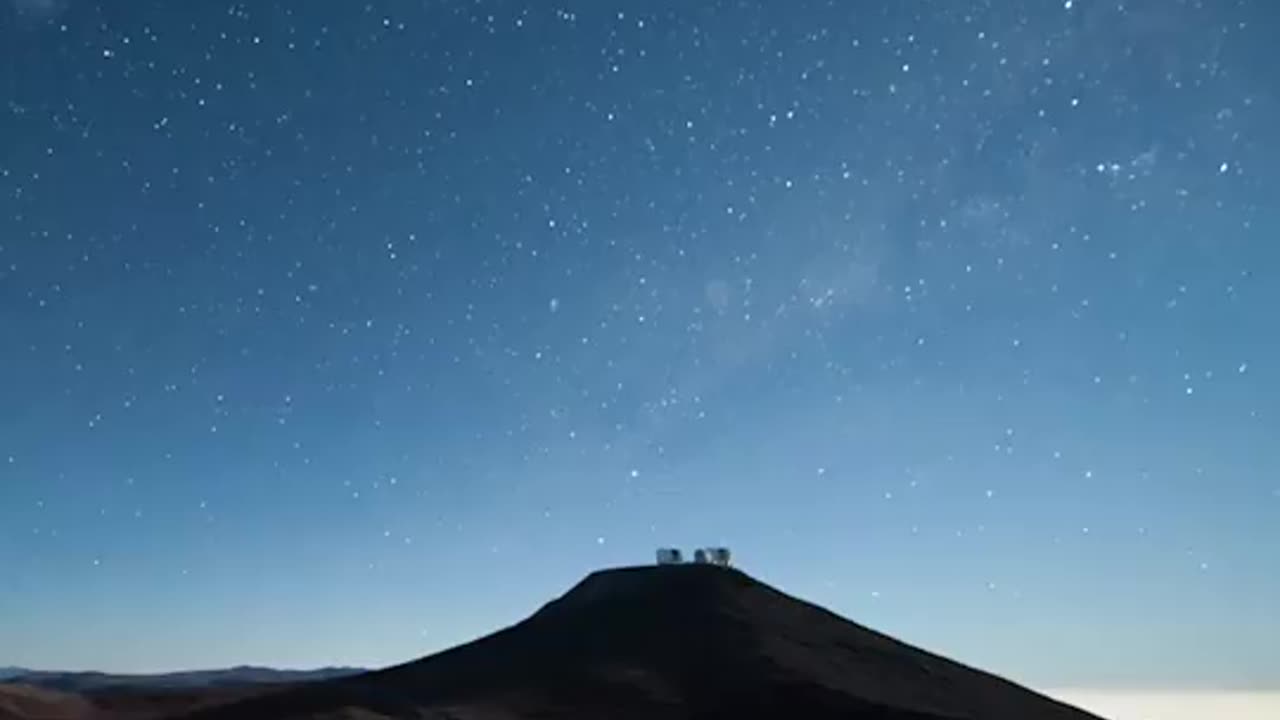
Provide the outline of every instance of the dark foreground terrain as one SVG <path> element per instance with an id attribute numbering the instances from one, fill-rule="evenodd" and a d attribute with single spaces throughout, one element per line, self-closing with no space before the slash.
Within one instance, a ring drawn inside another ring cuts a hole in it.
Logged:
<path id="1" fill-rule="evenodd" d="M 412 718 L 450 720 L 760 718 L 896 720 L 1086 720 L 1095 717 L 1001 679 L 911 647 L 780 592 L 737 571 L 712 566 L 688 565 L 598 571 L 521 623 L 465 645 L 400 666 L 354 676 L 282 686 L 165 691 L 148 698 L 134 690 L 115 697 L 0 686 L 0 719 L 64 718 L 106 720 L 121 718 L 186 717 L 191 720 L 346 719 Z M 6 698 L 5 693 L 35 693 L 24 706 Z M 42 714 L 29 706 L 46 703 Z"/>
<path id="2" fill-rule="evenodd" d="M 299 683 L 330 679 L 364 673 L 364 669 L 340 667 L 311 670 L 281 670 L 259 667 L 242 666 L 226 669 L 155 674 L 113 674 L 94 672 L 65 672 L 35 671 L 16 668 L 6 668 L 7 674 L 0 674 L 0 681 L 74 693 L 83 693 L 134 688 L 143 688 L 151 690 L 197 690 L 213 688 L 235 688 L 258 685 Z"/>
<path id="3" fill-rule="evenodd" d="M 90 672 L 55 672 L 5 668 L 0 679 L 0 720 L 140 720 L 188 714 L 199 708 L 225 704 L 268 691 L 275 691 L 303 683 L 354 675 L 366 671 L 353 668 L 325 668 L 317 670 L 295 671 L 253 667 L 238 667 L 219 670 L 143 675 L 127 675 Z"/>

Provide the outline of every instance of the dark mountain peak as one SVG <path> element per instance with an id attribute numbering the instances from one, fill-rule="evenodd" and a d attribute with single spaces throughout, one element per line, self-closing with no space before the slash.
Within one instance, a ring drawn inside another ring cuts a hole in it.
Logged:
<path id="1" fill-rule="evenodd" d="M 704 564 L 620 567 L 593 572 L 560 597 L 544 606 L 533 618 L 542 618 L 567 613 L 618 612 L 643 608 L 657 619 L 658 612 L 697 611 L 712 608 L 722 608 L 732 603 L 738 594 L 754 586 L 763 586 L 757 581 L 735 569 Z"/>
<path id="2" fill-rule="evenodd" d="M 1001 679 L 900 642 L 785 594 L 734 569 L 705 564 L 619 568 L 595 572 L 522 622 L 476 641 L 387 670 L 298 687 L 208 711 L 201 717 L 249 720 L 334 717 L 517 718 L 770 718 L 783 717 L 918 720 L 1088 720 L 1093 717 Z"/>

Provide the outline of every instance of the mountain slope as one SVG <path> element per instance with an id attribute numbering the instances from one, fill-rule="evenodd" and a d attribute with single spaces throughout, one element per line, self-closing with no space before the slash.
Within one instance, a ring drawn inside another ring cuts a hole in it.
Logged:
<path id="1" fill-rule="evenodd" d="M 595 573 L 521 623 L 468 644 L 394 668 L 269 694 L 193 714 L 201 720 L 401 717 L 489 720 L 513 718 L 862 718 L 870 720 L 1089 720 L 1092 716 L 995 677 L 906 645 L 766 586 L 737 571 L 710 566 L 692 565 L 617 569 Z"/>

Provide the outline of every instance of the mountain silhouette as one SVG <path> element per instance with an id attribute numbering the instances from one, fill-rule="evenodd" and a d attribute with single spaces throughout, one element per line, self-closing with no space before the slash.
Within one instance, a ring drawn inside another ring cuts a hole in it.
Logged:
<path id="1" fill-rule="evenodd" d="M 393 668 L 266 693 L 190 714 L 191 720 L 237 720 L 422 718 L 440 720 L 590 719 L 855 718 L 866 720 L 1088 720 L 1095 717 L 997 677 L 915 648 L 776 590 L 736 570 L 703 564 L 612 569 L 596 572 L 522 622 L 472 642 Z"/>

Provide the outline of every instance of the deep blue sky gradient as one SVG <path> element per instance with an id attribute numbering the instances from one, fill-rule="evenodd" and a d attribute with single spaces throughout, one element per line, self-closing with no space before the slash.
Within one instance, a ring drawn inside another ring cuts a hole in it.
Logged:
<path id="1" fill-rule="evenodd" d="M 0 665 L 149 671 L 237 664 L 391 664 L 464 640 L 523 616 L 597 566 L 647 562 L 657 544 L 728 544 L 748 572 L 879 629 L 1040 686 L 1280 687 L 1280 515 L 1277 315 L 1280 82 L 1271 34 L 1278 12 L 1267 2 L 564 2 L 209 2 L 13 0 L 0 11 Z"/>

